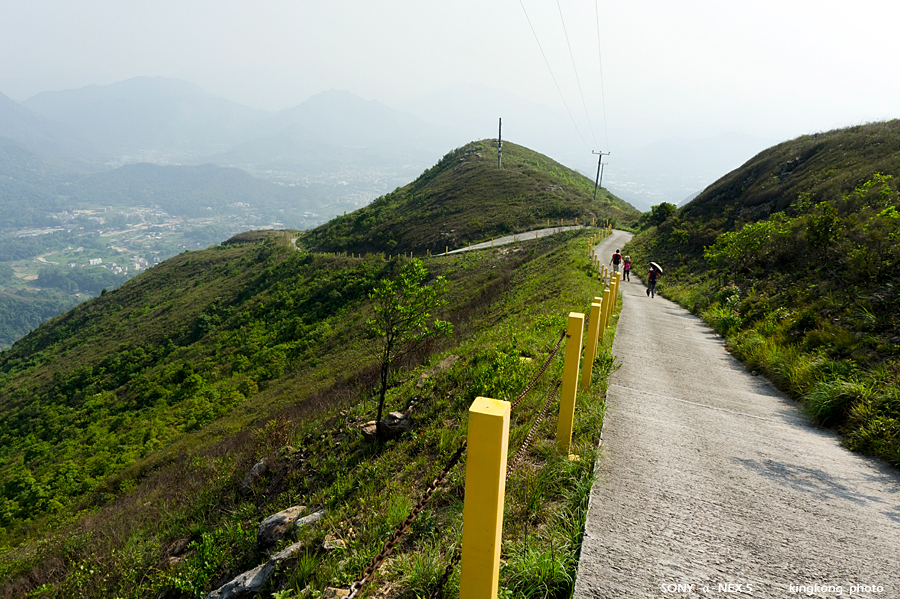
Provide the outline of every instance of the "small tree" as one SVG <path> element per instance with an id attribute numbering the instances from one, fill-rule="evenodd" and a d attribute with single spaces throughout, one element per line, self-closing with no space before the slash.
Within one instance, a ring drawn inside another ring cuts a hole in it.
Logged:
<path id="1" fill-rule="evenodd" d="M 402 266 L 396 278 L 392 280 L 384 280 L 372 290 L 369 297 L 374 301 L 374 318 L 368 319 L 367 324 L 376 340 L 374 350 L 380 365 L 380 387 L 376 423 L 377 437 L 382 438 L 382 414 L 391 371 L 399 359 L 417 349 L 427 339 L 451 333 L 452 323 L 432 318 L 431 311 L 447 303 L 441 296 L 446 289 L 447 283 L 443 277 L 438 277 L 432 285 L 424 285 L 428 272 L 420 260 L 414 259 Z"/>

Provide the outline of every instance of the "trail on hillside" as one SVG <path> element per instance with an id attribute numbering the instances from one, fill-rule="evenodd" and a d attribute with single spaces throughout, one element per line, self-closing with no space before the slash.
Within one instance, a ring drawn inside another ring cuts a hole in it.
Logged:
<path id="1" fill-rule="evenodd" d="M 451 250 L 442 255 L 453 254 L 473 250 L 488 249 L 497 246 L 529 240 L 547 236 L 566 231 L 584 228 L 584 225 L 570 225 L 568 226 L 548 227 L 496 238 L 490 241 L 473 244 L 466 247 Z"/>
<path id="2" fill-rule="evenodd" d="M 603 450 L 591 501 L 574 594 L 575 598 L 748 597 L 900 597 L 900 474 L 880 461 L 856 455 L 840 446 L 838 435 L 812 426 L 796 404 L 763 378 L 748 373 L 725 349 L 724 341 L 701 321 L 663 297 L 647 298 L 644 284 L 632 276 L 632 283 L 622 282 L 623 306 L 612 351 L 621 367 L 611 377 L 602 440 Z M 626 234 L 610 237 L 598 246 L 602 258 L 625 243 Z"/>

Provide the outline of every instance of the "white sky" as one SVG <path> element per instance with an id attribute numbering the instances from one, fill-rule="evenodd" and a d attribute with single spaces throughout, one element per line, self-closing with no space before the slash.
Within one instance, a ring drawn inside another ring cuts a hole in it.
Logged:
<path id="1" fill-rule="evenodd" d="M 812 132 L 900 116 L 900 80 L 898 76 L 900 0 L 812 1 L 780 0 L 549 0 L 331 0 L 0 0 L 0 91 L 20 101 L 40 91 L 103 84 L 141 75 L 183 78 L 236 102 L 271 110 L 295 106 L 317 92 L 342 88 L 393 106 L 463 81 L 504 89 L 528 99 L 560 108 L 564 106 L 522 8 L 523 3 L 584 141 L 571 129 L 572 143 L 613 150 L 671 137 L 703 138 L 731 131 L 780 140 Z M 560 17 L 562 11 L 583 93 L 579 92 Z M 602 51 L 602 92 L 598 48 Z M 587 127 L 584 104 L 594 126 Z"/>

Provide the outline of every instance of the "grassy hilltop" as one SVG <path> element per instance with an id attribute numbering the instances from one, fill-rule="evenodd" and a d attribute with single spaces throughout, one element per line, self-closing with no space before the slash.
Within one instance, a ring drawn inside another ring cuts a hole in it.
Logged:
<path id="1" fill-rule="evenodd" d="M 844 433 L 846 446 L 900 464 L 900 216 L 900 119 L 800 137 L 770 148 L 711 185 L 693 201 L 679 210 L 661 204 L 641 218 L 644 229 L 626 248 L 642 267 L 650 260 L 659 260 L 666 270 L 661 290 L 707 320 L 729 339 L 733 352 L 797 397 L 819 421 Z"/>
<path id="2" fill-rule="evenodd" d="M 510 400 L 522 390 L 558 340 L 569 311 L 586 311 L 599 288 L 583 248 L 588 232 L 571 232 L 489 251 L 427 259 L 430 276 L 445 276 L 449 284 L 441 317 L 453 323 L 453 334 L 411 353 L 391 382 L 386 409 L 413 411 L 414 429 L 398 441 L 366 446 L 358 427 L 374 417 L 373 392 L 377 371 L 365 325 L 373 310 L 367 295 L 379 281 L 395 276 L 406 258 L 350 258 L 296 248 L 297 231 L 249 232 L 208 250 L 182 253 L 39 327 L 0 355 L 0 596 L 8 597 L 199 597 L 265 560 L 269 550 L 256 547 L 256 528 L 264 517 L 295 504 L 329 512 L 322 523 L 279 544 L 303 540 L 305 548 L 290 566 L 282 568 L 261 596 L 312 597 L 326 585 L 347 586 L 359 575 L 465 435 L 467 407 L 478 394 Z M 582 395 L 584 417 L 577 422 L 573 450 L 585 458 L 578 464 L 555 455 L 555 430 L 545 422 L 510 483 L 504 585 L 538 597 L 543 587 L 562 593 L 572 585 L 602 409 L 602 383 L 613 363 L 607 348 L 596 361 L 594 387 Z M 443 551 L 459 544 L 464 470 L 457 469 L 372 586 L 396 597 L 430 592 L 451 557 Z M 514 417 L 510 449 L 521 443 L 562 370 L 560 358 Z M 269 473 L 246 490 L 240 484 L 254 463 L 268 457 Z M 435 366 L 451 354 L 459 358 L 444 370 Z M 322 548 L 336 538 L 344 543 L 337 549 Z M 483 218 L 494 219 L 493 206 L 484 207 Z M 463 224 L 462 235 L 477 235 Z"/>
<path id="3" fill-rule="evenodd" d="M 319 251 L 380 252 L 393 253 L 430 251 L 435 253 L 500 236 L 558 223 L 561 218 L 571 225 L 577 217 L 579 223 L 606 222 L 621 226 L 633 225 L 641 213 L 603 188 L 593 200 L 594 181 L 542 155 L 510 142 L 504 142 L 502 168 L 498 169 L 496 148 L 486 140 L 468 144 L 449 153 L 412 183 L 376 199 L 366 207 L 336 218 L 306 234 L 301 241 L 304 246 Z"/>

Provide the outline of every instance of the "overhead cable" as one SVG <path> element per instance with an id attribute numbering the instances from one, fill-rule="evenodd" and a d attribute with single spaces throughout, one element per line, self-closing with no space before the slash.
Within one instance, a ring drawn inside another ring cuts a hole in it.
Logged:
<path id="1" fill-rule="evenodd" d="M 606 144 L 606 148 L 609 149 L 609 144 L 607 122 L 605 107 L 605 97 L 602 70 L 602 61 L 599 14 L 599 0 L 595 0 L 595 6 L 597 29 L 597 37 L 598 53 L 599 69 L 601 89 L 601 95 L 604 131 Z"/>
<path id="2" fill-rule="evenodd" d="M 586 147 L 588 146 L 570 110 L 563 94 L 540 42 L 522 1 L 523 0 L 519 0 L 521 6 L 546 64 L 563 103 L 577 133 Z"/>
<path id="3" fill-rule="evenodd" d="M 575 75 L 576 81 L 586 117 L 595 146 L 597 146 L 597 141 L 594 132 L 581 85 L 576 64 L 565 24 L 560 2 L 557 0 L 557 5 L 566 41 Z"/>

